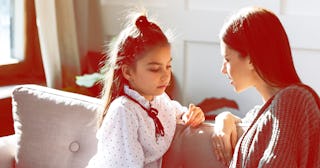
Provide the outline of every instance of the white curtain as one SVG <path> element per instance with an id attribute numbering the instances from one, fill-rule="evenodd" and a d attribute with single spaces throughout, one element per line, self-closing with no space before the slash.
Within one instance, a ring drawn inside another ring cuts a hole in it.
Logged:
<path id="1" fill-rule="evenodd" d="M 75 86 L 75 76 L 80 75 L 81 73 L 81 60 L 87 55 L 88 51 L 99 51 L 103 45 L 102 26 L 100 4 L 100 0 L 35 0 L 36 9 L 37 23 L 39 34 L 41 50 L 45 72 L 47 85 L 49 87 L 60 89 L 66 87 Z"/>

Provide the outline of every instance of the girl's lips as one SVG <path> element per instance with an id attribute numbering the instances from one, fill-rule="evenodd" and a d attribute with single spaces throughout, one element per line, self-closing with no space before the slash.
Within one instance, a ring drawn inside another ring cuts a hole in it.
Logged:
<path id="1" fill-rule="evenodd" d="M 160 85 L 162 86 L 158 86 L 158 88 L 166 88 L 168 86 L 166 85 Z"/>

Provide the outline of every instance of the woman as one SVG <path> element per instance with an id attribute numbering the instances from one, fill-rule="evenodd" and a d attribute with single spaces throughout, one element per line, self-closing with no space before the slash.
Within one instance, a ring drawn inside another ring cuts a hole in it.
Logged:
<path id="1" fill-rule="evenodd" d="M 262 98 L 264 103 L 262 106 L 257 106 L 252 110 L 242 119 L 228 112 L 222 113 L 216 117 L 216 123 L 215 132 L 218 134 L 213 137 L 213 143 L 217 157 L 227 165 L 231 159 L 230 167 L 316 167 L 320 165 L 320 152 L 319 148 L 320 136 L 319 132 L 320 126 L 319 96 L 309 87 L 303 84 L 299 78 L 294 67 L 288 38 L 284 29 L 281 23 L 275 14 L 266 9 L 257 7 L 249 7 L 241 10 L 231 17 L 229 21 L 225 23 L 220 33 L 221 47 L 221 54 L 225 58 L 221 70 L 223 74 L 227 75 L 236 92 L 241 92 L 250 87 L 254 87 L 258 91 Z M 249 123 L 249 127 L 238 140 L 239 135 L 236 130 L 236 126 L 240 123 Z"/>

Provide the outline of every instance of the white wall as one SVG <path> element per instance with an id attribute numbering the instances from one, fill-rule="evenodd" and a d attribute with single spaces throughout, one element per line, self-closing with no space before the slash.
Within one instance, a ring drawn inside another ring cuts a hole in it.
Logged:
<path id="1" fill-rule="evenodd" d="M 239 115 L 242 116 L 256 104 L 261 104 L 262 100 L 255 90 L 251 89 L 239 94 L 234 93 L 233 87 L 228 84 L 228 80 L 220 73 L 220 68 L 222 60 L 220 55 L 218 35 L 220 28 L 229 15 L 235 10 L 248 5 L 259 5 L 270 9 L 276 13 L 280 18 L 288 34 L 292 46 L 295 64 L 298 72 L 303 81 L 315 88 L 318 94 L 320 93 L 320 77 L 318 73 L 320 72 L 320 56 L 320 10 L 318 10 L 320 2 L 315 0 L 310 1 L 294 0 L 287 1 L 283 0 L 253 0 L 249 1 L 219 0 L 150 0 L 141 1 L 125 0 L 101 0 L 102 10 L 103 15 L 104 35 L 109 37 L 118 33 L 125 9 L 140 2 L 148 9 L 150 14 L 157 17 L 163 27 L 167 27 L 173 30 L 176 36 L 173 45 L 173 69 L 178 81 L 181 97 L 177 98 L 184 104 L 192 102 L 196 103 L 207 97 L 225 97 L 236 100 L 240 106 L 240 110 Z"/>

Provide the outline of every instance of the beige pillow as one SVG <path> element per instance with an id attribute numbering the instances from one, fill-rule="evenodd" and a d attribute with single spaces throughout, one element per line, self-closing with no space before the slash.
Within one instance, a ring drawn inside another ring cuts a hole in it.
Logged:
<path id="1" fill-rule="evenodd" d="M 94 98 L 68 92 L 65 92 L 49 88 L 35 85 L 23 85 L 15 89 L 13 93 L 13 107 L 14 127 L 17 139 L 16 168 L 78 168 L 85 167 L 91 157 L 95 154 L 97 141 L 95 136 L 96 130 L 96 126 L 97 110 L 100 106 L 100 101 Z"/>

